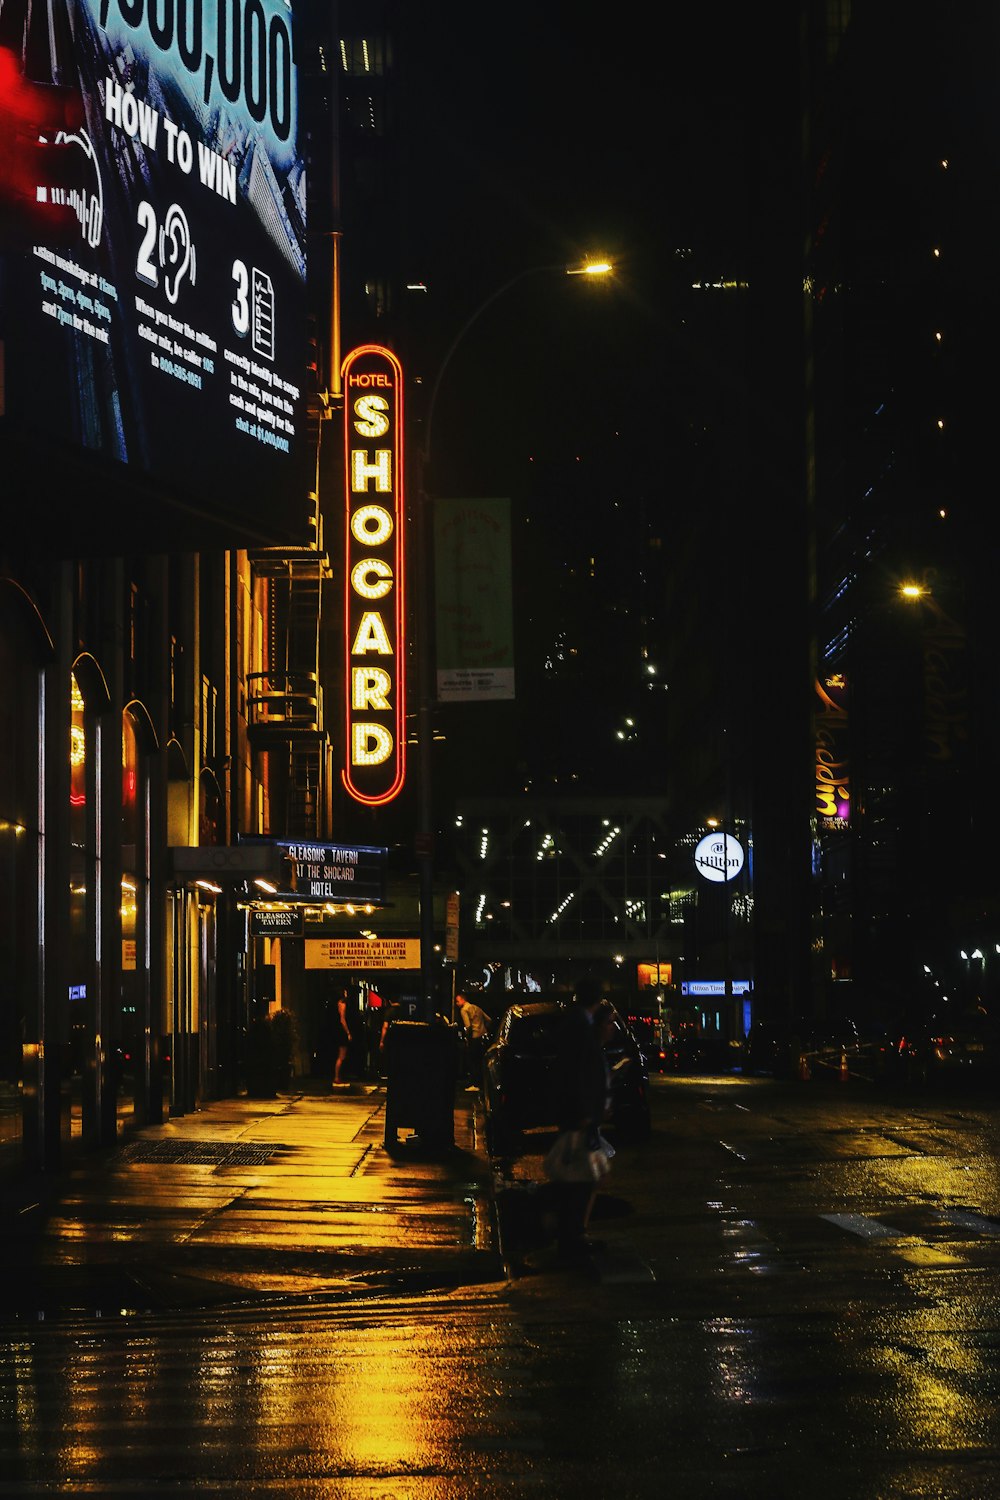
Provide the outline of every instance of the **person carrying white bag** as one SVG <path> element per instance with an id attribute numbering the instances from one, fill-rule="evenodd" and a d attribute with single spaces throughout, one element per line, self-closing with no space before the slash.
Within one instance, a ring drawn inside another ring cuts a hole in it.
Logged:
<path id="1" fill-rule="evenodd" d="M 588 977 L 580 980 L 560 1026 L 557 1086 L 559 1102 L 559 1135 L 544 1164 L 551 1182 L 556 1210 L 557 1255 L 568 1265 L 585 1261 L 590 1251 L 598 1247 L 585 1234 L 596 1193 L 596 1183 L 609 1171 L 611 1149 L 599 1134 L 609 1089 L 608 1069 L 597 1020 L 602 997 L 598 981 Z"/>

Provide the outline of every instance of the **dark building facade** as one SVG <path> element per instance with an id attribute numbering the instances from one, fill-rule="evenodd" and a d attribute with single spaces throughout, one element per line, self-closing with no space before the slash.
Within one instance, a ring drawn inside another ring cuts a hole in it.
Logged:
<path id="1" fill-rule="evenodd" d="M 55 82 L 63 86 L 100 171 L 88 188 L 74 182 L 69 211 L 10 235 L 26 202 L 9 162 L 1 181 L 5 237 L 0 258 L 0 447 L 6 520 L 0 551 L 0 644 L 10 690 L 0 750 L 4 989 L 0 1004 L 0 1169 L 56 1170 L 79 1149 L 108 1144 L 131 1123 L 154 1121 L 248 1087 L 255 1028 L 279 1012 L 292 1017 L 291 1070 L 312 1070 L 324 973 L 308 971 L 303 936 L 267 935 L 268 892 L 287 887 L 289 842 L 306 851 L 343 845 L 348 836 L 340 778 L 341 706 L 325 527 L 327 507 L 340 536 L 343 446 L 338 424 L 341 341 L 341 138 L 356 131 L 359 89 L 384 90 L 392 56 L 384 19 L 347 6 L 308 9 L 298 36 L 298 137 L 290 113 L 289 13 L 277 7 L 271 21 L 275 75 L 220 103 L 199 74 L 191 103 L 192 45 L 182 55 L 124 14 L 105 29 L 88 10 L 72 43 L 41 49 L 17 30 L 0 35 L 19 80 L 14 106 Z M 353 830 L 377 845 L 379 877 L 356 907 L 330 899 L 297 909 L 317 940 L 355 930 L 385 897 L 385 831 L 369 822 Z M 362 284 L 352 306 L 355 328 L 379 336 Z M 416 929 L 402 869 L 395 932 Z M 383 115 L 368 110 L 372 139 L 383 140 Z"/>
<path id="2" fill-rule="evenodd" d="M 989 770 L 998 732 L 994 592 L 997 522 L 988 494 L 991 459 L 990 387 L 982 359 L 998 314 L 995 284 L 979 268 L 994 228 L 996 11 L 981 4 L 915 18 L 904 6 L 860 4 L 810 7 L 806 34 L 808 487 L 815 541 L 816 796 L 814 804 L 816 993 L 820 1012 L 852 1015 L 860 1026 L 918 1026 L 977 1000 L 996 1006 L 998 933 Z"/>

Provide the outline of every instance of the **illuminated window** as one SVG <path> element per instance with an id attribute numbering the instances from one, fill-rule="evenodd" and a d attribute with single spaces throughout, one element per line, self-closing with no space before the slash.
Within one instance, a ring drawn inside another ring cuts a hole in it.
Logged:
<path id="1" fill-rule="evenodd" d="M 340 57 L 342 71 L 350 77 L 360 78 L 384 75 L 386 68 L 386 38 L 378 36 L 373 37 L 340 38 Z"/>

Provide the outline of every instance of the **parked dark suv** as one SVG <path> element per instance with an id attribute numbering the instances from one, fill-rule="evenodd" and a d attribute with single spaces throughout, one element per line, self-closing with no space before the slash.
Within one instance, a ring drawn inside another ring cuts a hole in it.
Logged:
<path id="1" fill-rule="evenodd" d="M 564 1011 L 564 1001 L 547 1000 L 514 1004 L 506 1010 L 484 1057 L 484 1091 L 488 1148 L 492 1155 L 512 1155 L 524 1148 L 523 1132 L 535 1129 L 554 1129 L 557 1124 L 557 1060 L 558 1034 Z M 604 1045 L 611 1075 L 611 1102 L 605 1123 L 620 1141 L 644 1139 L 650 1131 L 647 1061 L 622 1014 L 611 1006 L 610 1030 Z"/>

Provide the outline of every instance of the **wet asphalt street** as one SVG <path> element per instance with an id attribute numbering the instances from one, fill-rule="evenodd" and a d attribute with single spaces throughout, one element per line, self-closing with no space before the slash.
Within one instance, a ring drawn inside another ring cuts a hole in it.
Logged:
<path id="1" fill-rule="evenodd" d="M 604 1242 L 589 1270 L 560 1271 L 540 1237 L 546 1191 L 539 1184 L 543 1135 L 502 1172 L 484 1158 L 476 1096 L 457 1094 L 455 1150 L 428 1154 L 408 1140 L 386 1151 L 380 1091 L 224 1103 L 123 1144 L 101 1171 L 75 1173 L 46 1214 L 29 1206 L 0 1311 L 0 1495 L 125 1494 L 388 1497 L 670 1497 L 751 1500 L 807 1494 L 862 1500 L 1000 1500 L 1000 1114 L 991 1099 L 877 1097 L 867 1090 L 807 1088 L 752 1079 L 655 1078 L 653 1139 L 620 1149 L 591 1226 Z"/>

